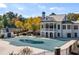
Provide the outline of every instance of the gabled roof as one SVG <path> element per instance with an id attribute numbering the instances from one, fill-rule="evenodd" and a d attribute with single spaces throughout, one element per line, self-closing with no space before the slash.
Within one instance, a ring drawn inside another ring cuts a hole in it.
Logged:
<path id="1" fill-rule="evenodd" d="M 44 20 L 41 21 L 66 21 L 65 17 L 66 19 L 66 15 L 64 14 L 57 14 L 59 15 L 54 15 L 46 16 L 46 19 Z"/>
<path id="2" fill-rule="evenodd" d="M 52 19 L 50 20 L 57 21 L 65 21 L 66 15 L 65 14 L 62 14 L 58 15 L 52 15 L 48 17 L 52 17 Z"/>

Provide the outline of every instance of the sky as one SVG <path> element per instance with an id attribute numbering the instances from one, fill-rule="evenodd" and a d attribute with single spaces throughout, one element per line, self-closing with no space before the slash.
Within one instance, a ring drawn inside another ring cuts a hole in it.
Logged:
<path id="1" fill-rule="evenodd" d="M 11 11 L 15 13 L 17 13 L 23 15 L 23 17 L 29 17 L 40 16 L 43 14 L 41 14 L 44 10 L 46 13 L 46 15 L 53 13 L 53 12 L 57 14 L 61 14 L 74 13 L 79 13 L 79 4 L 77 3 L 0 3 L 0 13 L 1 15 L 9 11 Z"/>

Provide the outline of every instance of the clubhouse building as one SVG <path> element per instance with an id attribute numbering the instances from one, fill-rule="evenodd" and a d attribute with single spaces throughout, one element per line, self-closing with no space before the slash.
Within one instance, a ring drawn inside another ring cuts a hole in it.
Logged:
<path id="1" fill-rule="evenodd" d="M 79 36 L 79 21 L 68 21 L 68 20 L 65 14 L 52 15 L 46 16 L 44 11 L 43 13 L 42 11 L 42 20 L 40 26 L 40 36 L 46 37 L 49 38 L 78 38 Z"/>

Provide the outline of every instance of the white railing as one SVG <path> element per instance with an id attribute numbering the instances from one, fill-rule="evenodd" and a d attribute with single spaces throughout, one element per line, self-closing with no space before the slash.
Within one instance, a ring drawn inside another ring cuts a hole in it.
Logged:
<path id="1" fill-rule="evenodd" d="M 46 29 L 42 29 L 40 30 L 47 31 L 56 31 L 56 29 L 54 29 L 46 28 L 48 29 L 44 28 Z"/>

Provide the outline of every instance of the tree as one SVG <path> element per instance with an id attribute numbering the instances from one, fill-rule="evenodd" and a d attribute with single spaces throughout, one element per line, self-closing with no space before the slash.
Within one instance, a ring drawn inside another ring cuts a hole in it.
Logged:
<path id="1" fill-rule="evenodd" d="M 27 18 L 24 22 L 24 29 L 28 30 L 32 30 L 32 24 L 33 18 L 31 17 L 29 18 Z"/>
<path id="2" fill-rule="evenodd" d="M 67 16 L 68 21 L 77 21 L 79 17 L 79 14 L 71 13 L 70 12 Z"/>
<path id="3" fill-rule="evenodd" d="M 40 25 L 41 19 L 40 17 L 34 17 L 33 24 L 34 27 L 36 27 L 36 30 L 39 30 L 40 29 Z M 34 25 L 35 25 L 36 26 L 34 26 Z"/>
<path id="4" fill-rule="evenodd" d="M 13 24 L 11 22 L 12 19 L 17 17 L 17 14 L 14 13 L 10 11 L 8 12 L 4 14 L 3 13 L 3 18 L 4 22 L 3 20 L 4 26 L 4 27 L 8 26 L 9 27 L 13 27 Z"/>
<path id="5" fill-rule="evenodd" d="M 0 21 L 0 29 L 4 27 L 3 21 Z"/>
<path id="6" fill-rule="evenodd" d="M 4 27 L 2 16 L 1 14 L 0 17 L 0 29 Z"/>
<path id="7" fill-rule="evenodd" d="M 34 33 L 35 31 L 40 29 L 40 25 L 41 19 L 40 17 L 33 17 L 35 18 L 30 17 L 30 18 L 25 19 L 23 23 L 23 25 L 24 29 L 28 30 L 32 30 Z"/>
<path id="8" fill-rule="evenodd" d="M 6 15 L 4 13 L 3 17 L 3 21 L 4 27 L 8 26 L 8 23 Z"/>
<path id="9" fill-rule="evenodd" d="M 16 16 L 18 17 L 20 21 L 24 22 L 25 18 L 21 15 Z"/>
<path id="10" fill-rule="evenodd" d="M 78 16 L 78 20 L 79 22 L 79 18 Z"/>
<path id="11" fill-rule="evenodd" d="M 2 25 L 0 25 L 1 29 L 3 26 L 4 28 L 9 27 L 15 28 L 13 27 L 21 28 L 25 30 L 33 30 L 34 31 L 39 30 L 40 26 L 41 18 L 39 17 L 30 17 L 25 19 L 22 15 L 18 15 L 17 13 L 14 13 L 10 11 L 2 15 L 0 15 L 0 21 Z"/>
<path id="12" fill-rule="evenodd" d="M 15 15 L 14 13 L 10 11 L 5 14 L 11 21 L 11 19 L 16 17 L 16 13 Z"/>
<path id="13" fill-rule="evenodd" d="M 21 21 L 18 20 L 15 22 L 15 26 L 18 28 L 23 28 L 23 23 Z"/>
<path id="14" fill-rule="evenodd" d="M 37 29 L 37 26 L 34 24 L 32 24 L 32 29 L 34 33 Z"/>
<path id="15" fill-rule="evenodd" d="M 0 15 L 0 21 L 4 20 L 2 19 L 2 15 Z"/>

